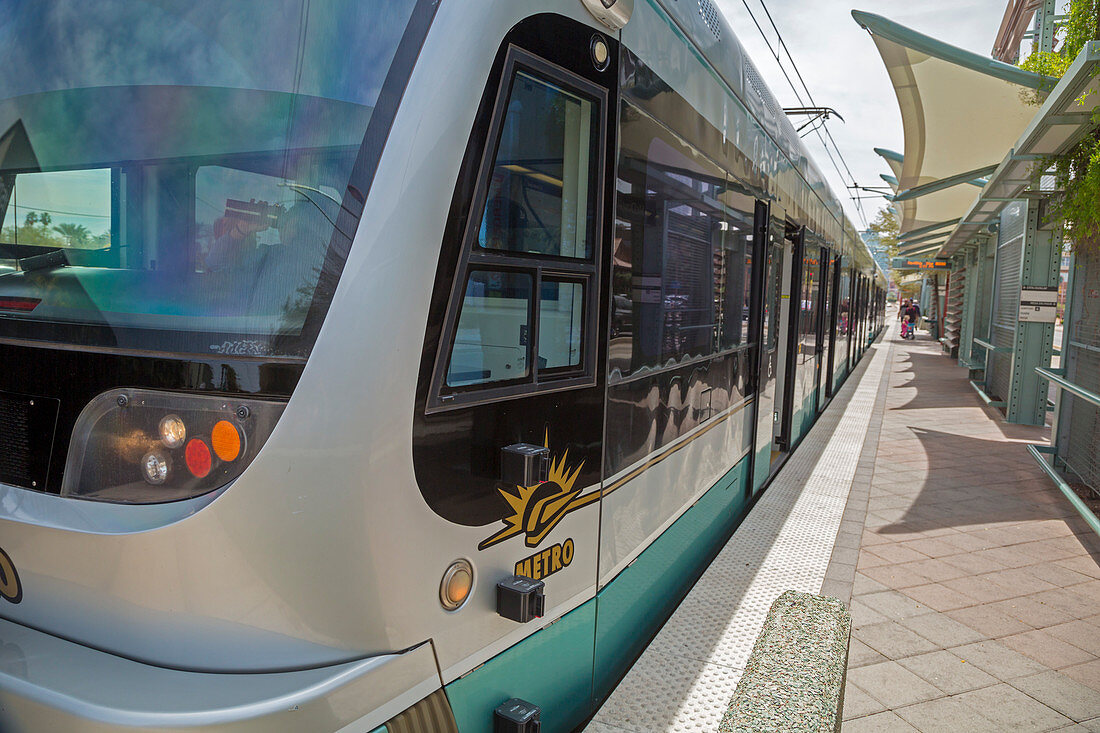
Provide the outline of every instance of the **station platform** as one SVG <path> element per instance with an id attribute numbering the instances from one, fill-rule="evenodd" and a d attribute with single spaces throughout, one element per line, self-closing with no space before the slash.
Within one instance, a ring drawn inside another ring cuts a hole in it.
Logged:
<path id="1" fill-rule="evenodd" d="M 968 386 L 968 372 L 943 355 L 939 344 L 922 332 L 916 341 L 902 341 L 893 320 L 722 551 L 585 729 L 595 733 L 630 731 L 717 731 L 772 601 L 787 589 L 836 596 L 849 604 L 853 621 L 844 704 L 843 731 L 1003 731 L 1100 730 L 1100 540 L 1028 455 L 1026 444 L 1045 442 L 1049 429 L 1008 424 Z"/>

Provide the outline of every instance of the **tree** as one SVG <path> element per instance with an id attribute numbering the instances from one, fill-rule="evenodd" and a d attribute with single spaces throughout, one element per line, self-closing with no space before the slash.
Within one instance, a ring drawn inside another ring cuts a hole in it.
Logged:
<path id="1" fill-rule="evenodd" d="M 1063 219 L 1066 225 L 1068 238 L 1074 251 L 1079 253 L 1100 251 L 1100 172 L 1100 113 L 1093 112 L 1091 131 L 1071 149 L 1060 155 L 1044 159 L 1033 168 L 1033 175 L 1038 179 L 1053 168 L 1055 191 L 1050 200 L 1048 215 L 1051 220 Z M 1064 24 L 1064 38 L 1058 50 L 1053 52 L 1035 51 L 1020 64 L 1022 68 L 1060 78 L 1089 42 L 1100 38 L 1100 0 L 1071 0 L 1069 11 Z M 1039 105 L 1045 97 L 1036 94 L 1032 102 Z M 1077 103 L 1084 104 L 1084 97 Z"/>
<path id="2" fill-rule="evenodd" d="M 82 246 L 86 245 L 91 234 L 90 230 L 86 226 L 69 223 L 63 223 L 53 227 L 54 230 L 62 235 L 67 239 L 70 246 Z"/>
<path id="3" fill-rule="evenodd" d="M 892 257 L 898 256 L 898 252 L 900 228 L 900 222 L 896 213 L 890 206 L 880 210 L 869 226 L 870 231 L 874 232 L 886 252 Z"/>
<path id="4" fill-rule="evenodd" d="M 32 211 L 27 214 L 25 218 L 25 226 L 29 227 L 33 226 L 38 223 L 38 217 L 37 213 Z"/>
<path id="5" fill-rule="evenodd" d="M 42 227 L 49 227 L 52 220 L 52 216 L 48 213 L 44 212 L 39 216 L 39 221 Z"/>

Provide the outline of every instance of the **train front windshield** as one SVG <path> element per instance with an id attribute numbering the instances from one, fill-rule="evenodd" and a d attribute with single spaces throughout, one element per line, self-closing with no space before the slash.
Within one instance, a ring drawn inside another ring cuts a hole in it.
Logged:
<path id="1" fill-rule="evenodd" d="M 96 0 L 8 0 L 0 26 L 0 338 L 51 342 L 64 345 L 193 354 L 304 358 L 308 353 L 314 325 L 326 309 L 357 219 L 353 202 L 362 202 L 355 177 L 365 134 L 416 0 Z"/>

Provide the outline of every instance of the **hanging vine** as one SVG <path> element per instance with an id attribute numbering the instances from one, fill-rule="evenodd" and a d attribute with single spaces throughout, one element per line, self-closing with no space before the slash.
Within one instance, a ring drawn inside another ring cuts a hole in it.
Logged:
<path id="1" fill-rule="evenodd" d="M 1054 175 L 1056 192 L 1051 199 L 1050 217 L 1064 220 L 1067 238 L 1076 252 L 1100 252 L 1100 110 L 1093 114 L 1091 131 L 1067 153 L 1044 162 L 1037 170 L 1041 173 L 1049 171 Z M 1063 42 L 1056 52 L 1033 52 L 1020 65 L 1023 69 L 1054 77 L 1062 77 L 1089 41 L 1100 39 L 1100 0 L 1072 0 L 1063 30 Z"/>

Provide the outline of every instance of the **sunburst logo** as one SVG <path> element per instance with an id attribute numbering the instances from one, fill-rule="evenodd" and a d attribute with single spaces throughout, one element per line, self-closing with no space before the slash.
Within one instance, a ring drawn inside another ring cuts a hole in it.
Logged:
<path id="1" fill-rule="evenodd" d="M 478 549 L 483 550 L 520 534 L 525 534 L 525 544 L 530 547 L 537 547 L 567 514 L 599 498 L 598 490 L 581 497 L 581 488 L 574 487 L 584 465 L 584 460 L 574 468 L 569 467 L 567 450 L 558 460 L 551 462 L 547 481 L 528 486 L 517 486 L 513 489 L 500 489 L 501 494 L 508 504 L 512 513 L 503 518 L 505 527 L 479 544 Z"/>
<path id="2" fill-rule="evenodd" d="M 6 600 L 16 604 L 20 603 L 22 599 L 22 590 L 18 574 L 10 558 L 3 549 L 0 549 L 0 597 Z"/>

